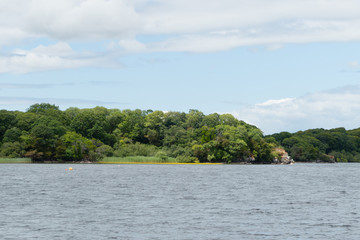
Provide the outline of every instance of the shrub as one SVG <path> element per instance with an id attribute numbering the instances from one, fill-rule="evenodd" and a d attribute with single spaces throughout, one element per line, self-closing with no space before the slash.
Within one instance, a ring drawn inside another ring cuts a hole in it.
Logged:
<path id="1" fill-rule="evenodd" d="M 112 156 L 114 151 L 112 147 L 108 145 L 104 145 L 106 144 L 100 146 L 96 149 L 96 153 L 97 151 L 98 153 L 104 155 L 102 156 L 110 157 Z"/>
<path id="2" fill-rule="evenodd" d="M 138 143 L 132 144 L 119 144 L 117 145 L 113 155 L 117 157 L 137 156 L 153 156 L 156 154 L 157 150 L 156 146 L 143 144 L 136 142 Z"/>
<path id="3" fill-rule="evenodd" d="M 176 157 L 176 161 L 180 163 L 199 163 L 199 160 L 195 157 L 183 155 L 180 155 Z"/>
<path id="4" fill-rule="evenodd" d="M 0 151 L 0 156 L 2 157 L 6 157 L 15 158 L 22 157 L 24 154 L 25 153 L 24 148 L 22 144 L 18 142 L 6 142 L 1 146 Z"/>
<path id="5" fill-rule="evenodd" d="M 158 151 L 155 156 L 155 157 L 160 158 L 162 162 L 166 162 L 168 159 L 168 158 L 167 154 L 163 151 Z"/>

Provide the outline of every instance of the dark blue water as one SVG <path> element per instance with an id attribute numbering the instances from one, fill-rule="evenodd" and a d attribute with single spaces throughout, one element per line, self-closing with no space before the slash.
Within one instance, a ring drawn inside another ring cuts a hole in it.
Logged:
<path id="1" fill-rule="evenodd" d="M 360 240 L 360 164 L 317 164 L 273 165 L 87 165 L 73 165 L 1 164 L 0 169 L 0 239 L 138 239 L 260 239 L 325 239 Z M 71 166 L 74 171 L 64 170 Z"/>

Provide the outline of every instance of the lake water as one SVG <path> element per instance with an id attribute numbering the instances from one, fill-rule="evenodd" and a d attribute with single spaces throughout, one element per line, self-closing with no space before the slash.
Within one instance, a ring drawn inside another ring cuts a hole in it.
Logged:
<path id="1" fill-rule="evenodd" d="M 167 239 L 191 240 L 198 239 L 244 239 L 248 240 L 267 239 L 317 239 L 335 240 L 360 239 L 360 164 L 305 164 L 283 165 L 85 165 L 41 164 L 0 164 L 0 239 L 52 239 Z M 68 171 L 69 166 L 74 170 Z"/>

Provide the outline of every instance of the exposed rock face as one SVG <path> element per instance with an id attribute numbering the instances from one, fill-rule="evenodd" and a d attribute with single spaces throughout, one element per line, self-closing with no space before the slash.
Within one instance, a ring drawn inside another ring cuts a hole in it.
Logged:
<path id="1" fill-rule="evenodd" d="M 293 164 L 294 162 L 294 161 L 283 148 L 277 148 L 276 149 L 275 148 L 276 154 L 277 152 L 280 157 L 280 159 L 276 158 L 272 161 L 276 164 Z"/>

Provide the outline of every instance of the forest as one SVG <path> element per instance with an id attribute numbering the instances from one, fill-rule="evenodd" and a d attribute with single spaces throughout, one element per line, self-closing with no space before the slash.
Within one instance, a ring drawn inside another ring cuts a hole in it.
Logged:
<path id="1" fill-rule="evenodd" d="M 312 129 L 304 131 L 300 131 L 295 133 L 283 132 L 274 134 L 266 137 L 267 141 L 277 144 L 283 147 L 295 161 L 302 162 L 316 161 L 321 162 L 360 162 L 360 128 L 349 130 L 344 129 L 346 128 L 335 128 L 330 130 L 322 129 Z"/>
<path id="2" fill-rule="evenodd" d="M 72 107 L 62 111 L 58 106 L 47 103 L 33 104 L 25 112 L 17 111 L 0 110 L 0 157 L 21 158 L 31 158 L 32 162 L 79 162 L 84 161 L 95 162 L 105 157 L 150 156 L 156 156 L 165 159 L 169 157 L 174 158 L 179 162 L 211 162 L 268 164 L 273 163 L 282 158 L 284 148 L 295 161 L 308 162 L 312 161 L 331 162 L 360 162 L 360 129 L 351 130 L 347 131 L 343 128 L 329 130 L 317 129 L 294 133 L 282 132 L 265 137 L 260 129 L 235 118 L 230 114 L 219 114 L 215 113 L 207 115 L 198 110 L 191 110 L 187 113 L 181 112 L 170 112 L 146 110 L 129 110 L 109 109 L 102 107 L 83 109 Z"/>

